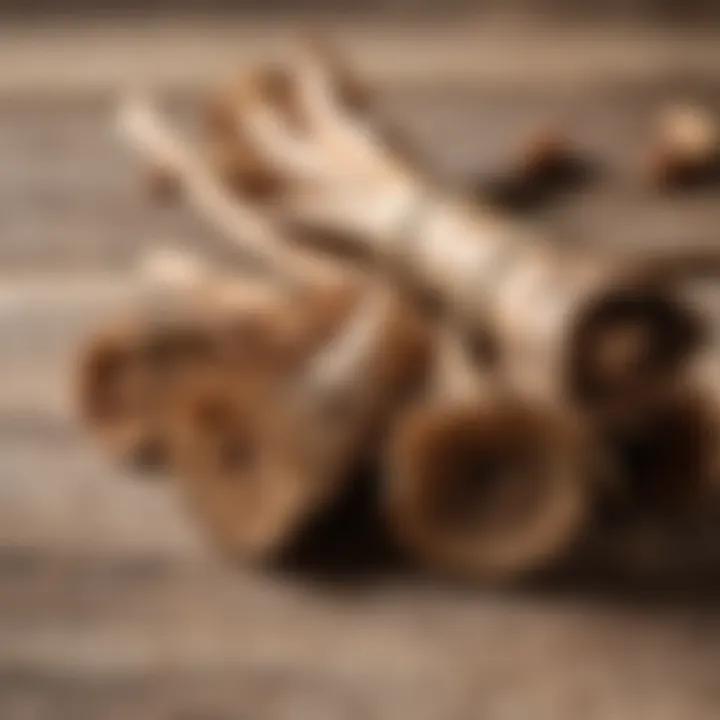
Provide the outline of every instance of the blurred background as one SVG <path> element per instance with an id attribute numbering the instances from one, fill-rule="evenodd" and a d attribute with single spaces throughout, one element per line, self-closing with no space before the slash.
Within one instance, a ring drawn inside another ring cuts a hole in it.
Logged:
<path id="1" fill-rule="evenodd" d="M 138 480 L 112 466 L 92 448 L 73 418 L 71 399 L 74 352 L 80 338 L 130 291 L 128 277 L 138 250 L 150 240 L 171 240 L 192 247 L 211 239 L 203 225 L 181 208 L 161 209 L 149 203 L 139 182 L 138 164 L 114 133 L 112 116 L 116 91 L 135 84 L 156 89 L 177 115 L 190 122 L 197 92 L 276 49 L 301 24 L 325 25 L 354 64 L 381 92 L 386 113 L 409 134 L 445 182 L 465 189 L 494 176 L 537 125 L 558 123 L 587 155 L 616 172 L 614 182 L 600 182 L 540 208 L 530 218 L 563 242 L 617 247 L 717 240 L 720 215 L 717 190 L 662 199 L 621 180 L 641 160 L 644 138 L 660 106 L 667 102 L 691 102 L 720 113 L 720 4 L 711 0 L 509 0 L 485 2 L 466 0 L 235 0 L 0 0 L 0 554 L 0 718 L 4 720 L 236 720 L 345 718 L 623 720 L 712 720 L 720 716 L 718 555 L 672 557 L 658 587 L 581 575 L 523 591 L 489 592 L 436 584 L 394 573 L 356 584 L 309 583 L 299 577 L 234 570 L 212 556 L 194 534 L 165 488 Z"/>

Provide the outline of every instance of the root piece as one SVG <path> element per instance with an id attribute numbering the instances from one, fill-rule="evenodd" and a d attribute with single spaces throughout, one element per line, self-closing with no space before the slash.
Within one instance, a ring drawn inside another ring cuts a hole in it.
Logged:
<path id="1" fill-rule="evenodd" d="M 339 269 L 338 265 L 289 246 L 272 222 L 235 198 L 216 177 L 201 155 L 196 152 L 166 125 L 150 104 L 141 99 L 133 99 L 122 106 L 118 121 L 121 130 L 149 160 L 173 173 L 182 187 L 186 198 L 222 235 L 248 257 L 270 266 L 274 274 L 288 282 L 302 285 L 337 284 L 339 276 L 347 278 L 352 275 L 348 268 Z"/>
<path id="2" fill-rule="evenodd" d="M 164 470 L 167 462 L 167 438 L 165 434 L 165 416 L 168 400 L 174 389 L 186 379 L 198 365 L 208 361 L 213 351 L 210 337 L 198 327 L 175 328 L 171 331 L 150 332 L 141 323 L 128 319 L 92 338 L 82 351 L 79 365 L 78 402 L 81 419 L 107 453 L 115 460 L 142 470 Z"/>
<path id="3" fill-rule="evenodd" d="M 578 315 L 570 352 L 566 358 L 569 393 L 584 407 L 590 410 L 594 419 L 603 427 L 625 428 L 644 423 L 674 400 L 684 379 L 685 371 L 694 351 L 704 339 L 703 323 L 691 308 L 669 293 L 650 289 L 644 294 L 639 287 L 627 294 L 620 285 L 615 291 L 610 287 Z"/>
<path id="4" fill-rule="evenodd" d="M 396 447 L 393 468 L 393 517 L 397 532 L 422 559 L 443 570 L 481 579 L 507 579 L 526 574 L 555 561 L 564 554 L 583 528 L 588 508 L 586 479 L 578 474 L 578 467 L 573 457 L 576 450 L 554 435 L 548 419 L 520 405 L 488 406 L 429 412 L 417 415 L 406 425 Z"/>
<path id="5" fill-rule="evenodd" d="M 387 501 L 390 523 L 402 544 L 422 561 L 440 570 L 469 578 L 495 581 L 516 579 L 551 564 L 568 552 L 585 527 L 594 490 L 589 445 L 561 414 L 498 390 L 497 379 L 482 378 L 467 360 L 462 368 L 457 349 L 453 349 L 454 359 L 441 361 L 440 369 L 444 376 L 432 400 L 408 413 L 396 429 L 389 456 Z"/>
<path id="6" fill-rule="evenodd" d="M 663 191 L 679 190 L 720 183 L 720 133 L 715 119 L 701 108 L 677 106 L 668 108 L 660 118 L 654 142 L 647 159 L 646 174 L 648 183 L 654 188 Z"/>
<path id="7" fill-rule="evenodd" d="M 377 437 L 379 428 L 405 398 L 401 396 L 411 382 L 417 384 L 424 371 L 427 344 L 423 328 L 408 320 L 404 308 L 382 294 L 361 304 L 331 340 L 312 357 L 302 371 L 270 385 L 264 394 L 244 385 L 219 383 L 222 390 L 199 394 L 187 411 L 179 411 L 186 428 L 178 434 L 176 468 L 191 512 L 224 552 L 244 559 L 265 560 L 282 554 L 301 530 L 336 496 Z"/>
<path id="8" fill-rule="evenodd" d="M 299 364 L 319 343 L 317 319 L 308 317 L 315 310 L 293 301 L 288 295 L 268 286 L 216 279 L 205 284 L 192 281 L 190 287 L 179 293 L 166 288 L 148 303 L 127 312 L 90 337 L 80 353 L 78 372 L 78 403 L 81 419 L 112 458 L 135 465 L 146 465 L 151 457 L 158 469 L 166 464 L 166 434 L 167 416 L 173 398 L 199 372 L 211 369 L 258 378 L 267 374 L 288 372 Z"/>
<path id="9" fill-rule="evenodd" d="M 271 396 L 266 387 L 260 388 L 256 382 L 239 382 L 234 378 L 219 375 L 198 381 L 181 392 L 175 406 L 172 463 L 180 496 L 188 512 L 215 547 L 226 555 L 247 560 L 263 558 L 285 543 L 294 532 L 296 517 L 305 511 L 308 500 L 295 475 L 283 475 L 273 459 L 274 446 L 267 422 L 268 404 Z"/>

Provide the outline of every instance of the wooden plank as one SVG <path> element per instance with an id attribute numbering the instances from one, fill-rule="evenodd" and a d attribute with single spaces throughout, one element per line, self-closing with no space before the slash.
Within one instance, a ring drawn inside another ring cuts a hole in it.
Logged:
<path id="1" fill-rule="evenodd" d="M 536 590 L 496 593 L 440 585 L 399 572 L 359 579 L 356 584 L 310 584 L 308 575 L 241 572 L 209 557 L 162 484 L 142 484 L 97 456 L 73 419 L 69 381 L 75 347 L 87 330 L 133 291 L 127 270 L 148 238 L 211 239 L 184 213 L 162 213 L 146 204 L 137 189 L 134 167 L 109 132 L 107 103 L 24 99 L 0 104 L 0 145 L 5 161 L 0 172 L 4 238 L 0 248 L 0 605 L 0 719 L 5 720 L 282 720 L 286 718 L 455 720 L 524 718 L 559 720 L 714 720 L 720 715 L 718 590 L 709 582 L 670 601 L 648 591 L 639 598 L 617 585 L 599 590 L 572 578 Z M 388 105 L 439 160 L 447 177 L 466 179 L 475 168 L 501 160 L 514 135 L 551 108 L 575 108 L 579 138 L 618 167 L 659 100 L 675 94 L 675 85 L 644 89 L 617 88 L 610 93 L 516 95 L 506 90 L 465 95 L 449 89 L 388 97 Z M 663 210 L 656 200 L 631 197 L 606 187 L 562 205 L 538 221 L 594 243 L 611 233 L 618 246 L 651 241 L 650 232 L 658 223 L 684 233 L 715 231 L 719 217 L 714 196 L 674 201 Z M 717 85 L 699 84 L 698 96 L 720 108 Z M 18 227 L 37 220 L 30 246 L 19 241 Z M 50 210 L 37 199 L 42 188 L 56 193 Z"/>

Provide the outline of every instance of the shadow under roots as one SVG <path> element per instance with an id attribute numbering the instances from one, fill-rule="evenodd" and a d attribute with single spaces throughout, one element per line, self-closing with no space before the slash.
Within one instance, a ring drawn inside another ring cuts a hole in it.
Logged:
<path id="1" fill-rule="evenodd" d="M 626 508 L 601 508 L 595 521 L 587 530 L 576 551 L 562 563 L 498 587 L 462 578 L 442 577 L 442 584 L 461 592 L 502 591 L 534 597 L 575 600 L 627 608 L 641 608 L 649 611 L 669 609 L 706 611 L 720 606 L 720 528 L 713 522 L 662 519 L 661 523 L 649 525 Z M 400 578 L 414 586 L 436 586 L 439 578 L 432 573 L 422 573 L 394 541 L 379 501 L 383 479 L 375 466 L 369 463 L 355 471 L 341 494 L 303 529 L 289 548 L 273 565 L 274 571 L 320 585 L 351 589 Z M 651 567 L 638 567 L 632 557 L 639 543 L 647 547 L 657 560 Z"/>
<path id="2" fill-rule="evenodd" d="M 626 608 L 637 608 L 649 611 L 671 609 L 715 612 L 720 605 L 720 529 L 715 522 L 707 518 L 670 518 L 653 515 L 640 516 L 627 508 L 616 508 L 605 508 L 587 535 L 586 540 L 566 563 L 541 576 L 535 578 L 529 589 L 532 594 L 562 598 L 568 598 Z"/>
<path id="3" fill-rule="evenodd" d="M 351 477 L 339 495 L 304 527 L 289 548 L 277 561 L 277 569 L 314 582 L 354 585 L 372 580 L 380 580 L 407 569 L 407 564 L 392 537 L 382 511 L 380 498 L 382 478 L 375 463 L 367 462 L 354 470 Z"/>

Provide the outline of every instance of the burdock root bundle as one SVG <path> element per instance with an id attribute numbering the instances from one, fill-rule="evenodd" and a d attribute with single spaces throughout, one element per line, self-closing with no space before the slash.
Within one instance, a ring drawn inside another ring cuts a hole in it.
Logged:
<path id="1" fill-rule="evenodd" d="M 118 125 L 148 167 L 158 169 L 169 185 L 236 252 L 243 269 L 212 270 L 152 293 L 152 302 L 126 308 L 89 338 L 81 353 L 79 402 L 84 425 L 117 461 L 160 469 L 202 534 L 222 553 L 257 564 L 281 556 L 348 488 L 360 467 L 374 466 L 381 488 L 376 501 L 389 533 L 412 561 L 431 570 L 494 583 L 522 578 L 572 557 L 614 507 L 631 516 L 693 517 L 718 504 L 719 375 L 702 313 L 684 299 L 684 288 L 702 274 L 713 279 L 720 273 L 720 252 L 688 248 L 671 255 L 648 253 L 628 259 L 559 247 L 496 211 L 472 205 L 432 180 L 397 132 L 381 125 L 371 89 L 354 77 L 338 53 L 318 40 L 300 45 L 284 62 L 253 69 L 206 102 L 204 138 L 195 144 L 178 136 L 146 99 L 135 97 L 122 105 Z M 331 252 L 319 253 L 310 239 L 332 235 Z"/>

